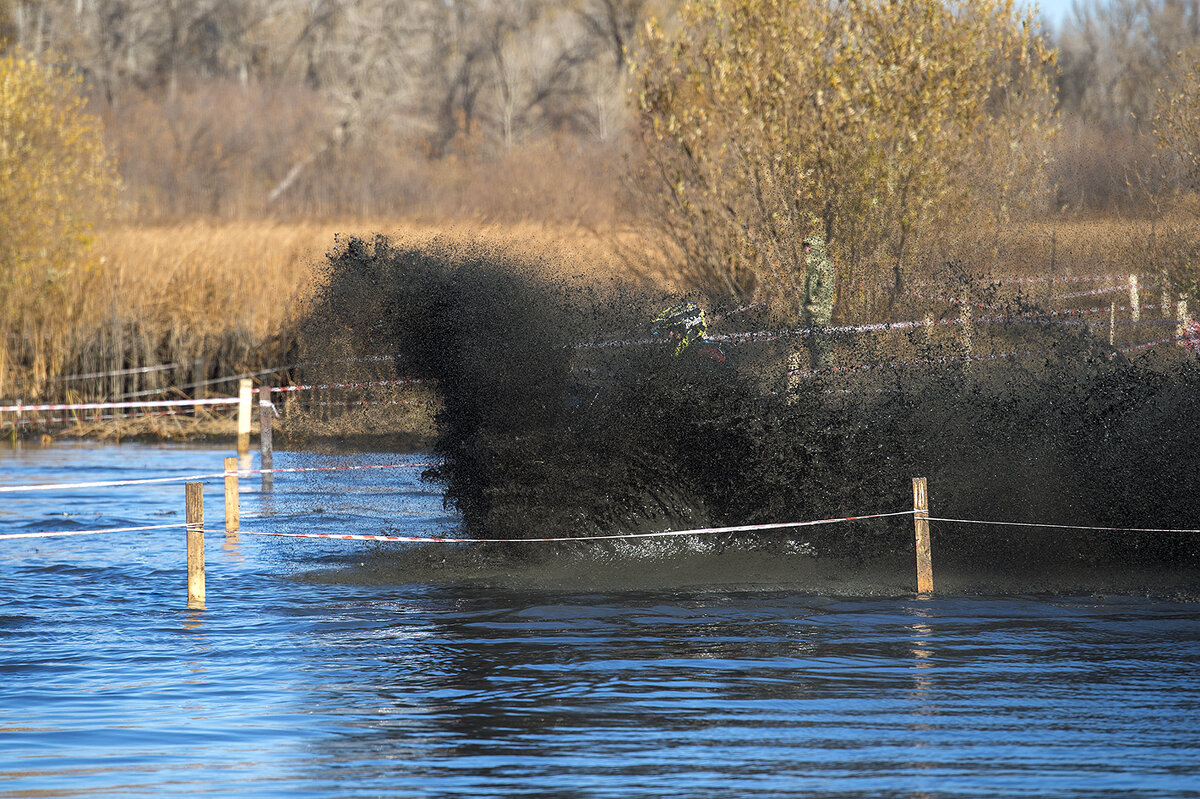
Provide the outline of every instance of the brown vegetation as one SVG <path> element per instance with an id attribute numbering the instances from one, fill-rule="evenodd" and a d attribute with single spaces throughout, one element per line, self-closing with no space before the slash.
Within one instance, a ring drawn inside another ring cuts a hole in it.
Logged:
<path id="1" fill-rule="evenodd" d="M 58 0 L 0 1 L 0 40 L 37 60 L 59 59 L 81 77 L 121 177 L 118 223 L 98 226 L 93 249 L 58 287 L 52 305 L 31 292 L 17 298 L 49 320 L 43 332 L 7 331 L 22 353 L 0 364 L 0 396 L 7 398 L 113 398 L 173 387 L 227 393 L 221 377 L 290 365 L 288 330 L 337 235 L 383 232 L 407 241 L 441 236 L 483 238 L 573 273 L 610 274 L 691 288 L 702 283 L 697 254 L 664 236 L 653 203 L 630 192 L 627 177 L 648 155 L 634 135 L 637 110 L 629 95 L 630 64 L 657 64 L 638 33 L 653 19 L 670 41 L 687 21 L 675 0 L 536 0 L 526 3 L 424 0 L 388 7 L 374 0 L 296 4 L 262 0 L 206 0 L 163 7 L 149 0 L 112 4 Z M 871 321 L 913 311 L 879 280 L 881 268 L 903 263 L 906 281 L 969 275 L 1140 273 L 1148 279 L 1168 272 L 1175 290 L 1195 292 L 1196 248 L 1194 141 L 1195 53 L 1200 52 L 1200 1 L 1089 0 L 1047 37 L 1057 47 L 1058 135 L 1048 147 L 1046 191 L 994 190 L 1004 172 L 979 163 L 955 177 L 955 192 L 930 191 L 871 212 L 863 186 L 903 186 L 867 169 L 843 203 L 839 319 Z M 870 150 L 783 116 L 793 129 L 792 150 L 826 133 L 824 153 Z M 809 211 L 827 223 L 818 199 L 838 195 L 846 176 L 834 170 L 789 224 L 807 225 Z M 709 44 L 746 45 L 766 64 L 779 55 L 757 45 L 775 34 L 763 26 Z M 170 363 L 178 369 L 92 381 L 63 380 L 73 375 Z M 787 230 L 752 255 L 786 271 Z M 708 253 L 747 255 L 727 226 L 692 228 L 724 239 Z M 924 165 L 945 126 L 935 114 L 913 153 Z M 834 5 L 861 10 L 941 7 L 937 3 L 863 2 Z M 1047 54 L 1009 36 L 1022 69 Z M 761 176 L 799 180 L 776 162 L 748 160 Z M 957 81 L 952 57 L 929 87 L 934 94 Z M 703 8 L 764 10 L 772 4 L 705 1 Z M 1016 70 L 1000 75 L 1038 89 L 1038 76 Z M 899 84 L 882 99 L 900 103 L 910 92 Z M 925 179 L 932 173 L 908 170 L 900 176 Z M 876 25 L 901 37 L 904 25 Z M 641 72 L 648 85 L 664 76 Z M 857 75 L 870 84 L 868 63 Z M 731 89 L 708 83 L 709 94 Z"/>

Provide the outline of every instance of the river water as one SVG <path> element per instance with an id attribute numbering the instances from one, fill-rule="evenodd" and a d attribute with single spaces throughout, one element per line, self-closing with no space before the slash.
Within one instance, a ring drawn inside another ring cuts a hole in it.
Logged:
<path id="1" fill-rule="evenodd" d="M 801 541 L 783 558 L 676 541 L 668 546 L 566 545 L 525 558 L 467 546 L 396 544 L 208 534 L 206 609 L 187 610 L 183 530 L 0 541 L 0 796 L 401 796 L 655 797 L 806 796 L 833 797 L 1200 797 L 1200 604 L 1175 598 L 1071 592 L 1020 594 L 953 591 L 925 600 L 911 595 L 906 564 L 887 565 L 867 579 L 829 579 Z M 438 491 L 419 482 L 417 470 L 383 469 L 279 475 L 270 495 L 245 479 L 240 497 L 244 531 L 426 534 L 453 529 Z M 195 446 L 58 444 L 0 452 L 0 485 L 193 475 L 220 471 L 224 449 Z M 0 494 L 0 533 L 183 523 L 184 488 L 176 483 Z M 414 455 L 277 452 L 276 468 L 412 462 Z M 223 519 L 220 479 L 206 483 L 206 520 L 218 531 Z"/>

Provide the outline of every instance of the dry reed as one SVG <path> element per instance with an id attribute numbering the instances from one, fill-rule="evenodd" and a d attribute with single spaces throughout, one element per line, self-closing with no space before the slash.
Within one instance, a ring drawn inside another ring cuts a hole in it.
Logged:
<path id="1" fill-rule="evenodd" d="M 497 247 L 566 275 L 622 278 L 667 287 L 687 287 L 684 274 L 654 256 L 655 249 L 644 235 L 632 229 L 599 231 L 541 224 L 431 223 L 382 219 L 288 223 L 271 221 L 189 222 L 170 225 L 122 225 L 99 231 L 95 247 L 102 267 L 81 280 L 59 327 L 49 329 L 45 347 L 55 352 L 21 371 L 9 363 L 7 385 L 0 385 L 0 396 L 62 400 L 106 399 L 178 389 L 167 396 L 198 396 L 236 391 L 232 383 L 215 382 L 243 373 L 289 366 L 292 324 L 299 318 L 338 236 L 385 234 L 404 245 L 439 240 Z M 1156 226 L 1150 220 L 1100 217 L 1029 222 L 1006 230 L 999 261 L 984 270 L 995 276 L 1128 274 L 1132 271 L 1154 279 L 1161 273 L 1147 245 Z M 83 381 L 61 379 L 73 375 L 175 363 L 177 369 Z M 182 429 L 176 420 L 127 425 L 151 435 L 174 436 Z M 115 435 L 112 425 L 81 427 L 93 435 Z M 268 379 L 285 383 L 287 373 Z"/>

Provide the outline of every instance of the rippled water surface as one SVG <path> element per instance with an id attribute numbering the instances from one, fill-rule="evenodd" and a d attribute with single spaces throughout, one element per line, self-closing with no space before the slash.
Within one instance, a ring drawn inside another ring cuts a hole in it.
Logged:
<path id="1" fill-rule="evenodd" d="M 527 560 L 476 549 L 242 535 L 236 544 L 214 531 L 207 539 L 207 608 L 187 610 L 184 532 L 180 530 L 0 542 L 0 796 L 230 795 L 636 797 L 820 796 L 987 797 L 1200 797 L 1200 605 L 1134 596 L 949 594 L 922 601 L 907 593 L 905 569 L 836 591 L 801 545 L 787 558 L 702 548 L 564 547 Z M 419 483 L 415 469 L 281 474 L 271 495 L 245 480 L 241 500 L 245 530 L 420 534 L 452 526 L 436 491 Z M 0 452 L 0 485 L 219 473 L 225 451 L 214 447 L 59 445 Z M 0 494 L 0 533 L 182 523 L 182 484 Z M 403 462 L 414 457 L 378 453 L 342 456 L 281 452 L 276 467 Z M 223 526 L 220 480 L 206 482 L 206 517 L 211 528 Z M 808 583 L 782 580 L 785 573 L 810 576 Z"/>

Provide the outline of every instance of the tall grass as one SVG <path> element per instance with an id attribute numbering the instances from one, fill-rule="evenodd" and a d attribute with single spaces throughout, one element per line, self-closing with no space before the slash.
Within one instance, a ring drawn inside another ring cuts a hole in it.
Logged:
<path id="1" fill-rule="evenodd" d="M 218 380 L 269 369 L 282 369 L 262 382 L 285 382 L 296 358 L 292 331 L 326 265 L 325 254 L 336 246 L 337 236 L 385 234 L 400 243 L 461 241 L 502 247 L 527 262 L 536 261 L 563 274 L 605 278 L 609 276 L 687 290 L 682 276 L 653 255 L 658 249 L 638 230 L 613 228 L 600 233 L 575 226 L 530 223 L 488 224 L 479 222 L 437 223 L 361 219 L 342 222 L 196 221 L 166 225 L 123 225 L 100 230 L 95 245 L 100 266 L 64 288 L 55 309 L 46 309 L 51 322 L 6 347 L 10 357 L 0 364 L 0 396 L 8 400 L 101 400 L 144 395 L 173 388 L 172 397 L 231 394 L 236 384 Z M 967 258 L 966 270 L 975 275 L 1082 275 L 1139 273 L 1149 283 L 1162 275 L 1162 245 L 1150 247 L 1153 234 L 1163 226 L 1146 219 L 1094 218 L 1030 221 L 1006 230 L 1002 242 L 958 241 L 940 255 Z M 75 376 L 174 363 L 175 367 L 159 371 L 83 379 Z M 920 269 L 936 279 L 951 280 L 934 253 Z M 851 319 L 854 287 L 843 285 L 843 321 L 876 321 Z M 912 302 L 896 306 L 893 314 L 915 313 Z M 1158 302 L 1158 289 L 1147 289 L 1142 301 Z M 1034 302 L 1048 287 L 1025 291 Z"/>
<path id="2" fill-rule="evenodd" d="M 25 335 L 39 338 L 11 351 L 27 353 L 0 364 L 0 396 L 12 399 L 68 401 L 110 399 L 173 387 L 184 387 L 187 396 L 234 390 L 232 385 L 209 382 L 239 374 L 290 366 L 291 328 L 339 235 L 386 234 L 399 241 L 484 240 L 571 273 L 631 274 L 630 261 L 619 254 L 609 240 L 577 227 L 528 224 L 496 225 L 469 223 L 432 225 L 390 220 L 357 220 L 345 222 L 197 221 L 168 225 L 123 225 L 99 231 L 95 246 L 100 266 L 68 286 L 50 323 Z M 76 380 L 78 375 L 125 370 L 176 363 L 172 370 Z"/>

